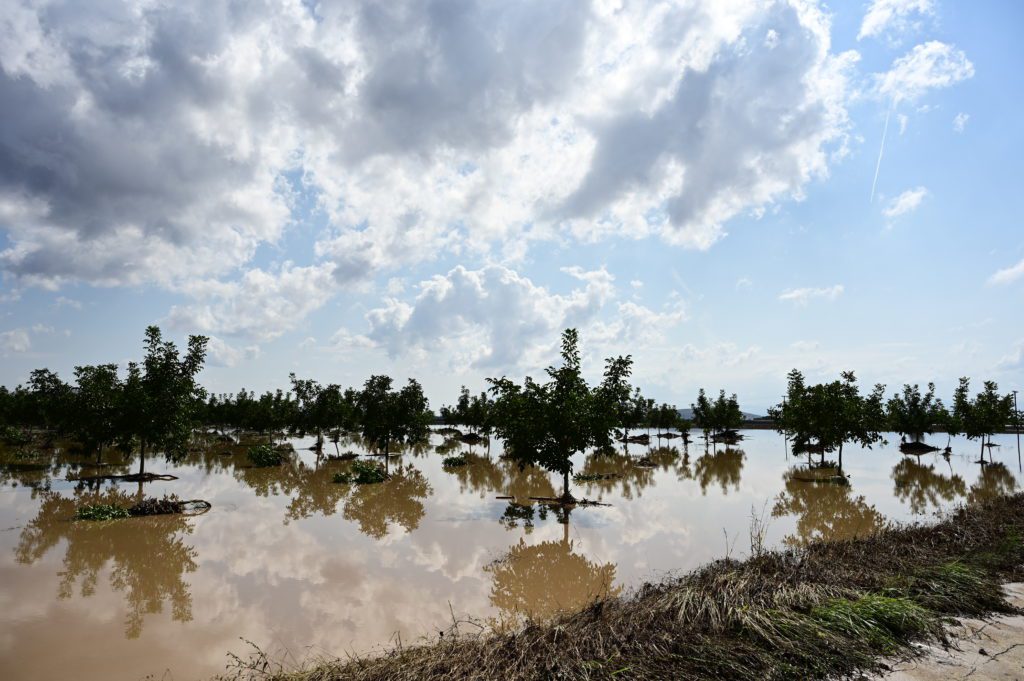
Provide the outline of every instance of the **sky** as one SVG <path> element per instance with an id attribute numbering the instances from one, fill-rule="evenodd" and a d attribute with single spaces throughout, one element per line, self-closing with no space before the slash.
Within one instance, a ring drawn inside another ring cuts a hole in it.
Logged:
<path id="1" fill-rule="evenodd" d="M 487 377 L 534 375 L 556 360 L 561 330 L 579 328 L 587 375 L 596 381 L 608 356 L 632 354 L 635 380 L 650 397 L 686 407 L 701 388 L 736 392 L 745 411 L 758 412 L 779 401 L 791 367 L 816 382 L 852 368 L 864 384 L 934 383 L 947 400 L 959 376 L 996 380 L 1005 391 L 1024 384 L 1024 249 L 1019 178 L 1024 177 L 1024 3 L 880 0 L 842 2 L 721 0 L 660 1 L 594 0 L 319 2 L 4 0 L 0 19 L 0 383 L 13 387 L 41 366 L 70 379 L 75 365 L 139 360 L 145 326 L 156 323 L 179 344 L 195 333 L 211 338 L 202 383 L 215 392 L 286 387 L 289 373 L 354 387 L 376 373 L 420 380 L 434 408 L 454 401 L 460 384 L 481 391 Z"/>

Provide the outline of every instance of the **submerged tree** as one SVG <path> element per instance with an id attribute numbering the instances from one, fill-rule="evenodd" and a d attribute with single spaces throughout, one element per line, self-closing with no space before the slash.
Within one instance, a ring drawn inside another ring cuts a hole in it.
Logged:
<path id="1" fill-rule="evenodd" d="M 128 365 L 128 374 L 122 393 L 120 431 L 123 441 L 137 440 L 140 446 L 140 460 L 139 477 L 145 474 L 145 458 L 147 449 L 161 450 L 170 458 L 184 453 L 206 395 L 196 381 L 196 377 L 203 367 L 208 339 L 203 336 L 189 336 L 187 353 L 181 357 L 175 343 L 163 340 L 159 327 L 151 326 L 146 329 L 144 345 L 147 352 L 141 367 L 133 362 Z"/>
<path id="2" fill-rule="evenodd" d="M 935 383 L 928 383 L 926 394 L 922 395 L 918 385 L 904 385 L 902 394 L 895 394 L 887 403 L 887 419 L 889 428 L 902 436 L 909 437 L 912 444 L 919 446 L 911 449 L 910 453 L 918 453 L 935 450 L 936 448 L 923 446 L 922 441 L 925 435 L 931 435 L 937 427 L 943 426 L 947 422 L 946 411 L 941 400 L 935 397 Z"/>
<path id="3" fill-rule="evenodd" d="M 118 376 L 117 365 L 113 364 L 75 367 L 76 384 L 73 400 L 73 410 L 70 416 L 73 433 L 88 450 L 96 450 L 98 462 L 101 458 L 104 446 L 112 444 L 118 437 L 118 415 L 120 407 L 120 396 L 123 386 Z"/>
<path id="4" fill-rule="evenodd" d="M 742 426 L 743 416 L 735 394 L 727 397 L 724 390 L 720 390 L 719 396 L 712 402 L 706 395 L 704 390 L 700 388 L 696 403 L 691 404 L 694 424 L 704 432 L 705 439 L 711 440 L 725 433 L 734 431 Z"/>
<path id="5" fill-rule="evenodd" d="M 992 434 L 1003 431 L 1014 418 L 1013 394 L 1002 395 L 998 394 L 998 385 L 992 381 L 984 381 L 984 389 L 972 399 L 970 395 L 970 378 L 962 377 L 954 394 L 954 403 L 953 412 L 960 431 L 970 440 L 979 439 L 981 448 L 981 460 L 984 461 L 984 450 L 987 438 L 990 444 Z"/>
<path id="6" fill-rule="evenodd" d="M 386 455 L 390 453 L 391 443 L 406 444 L 421 440 L 427 437 L 432 416 L 428 402 L 419 383 L 412 378 L 400 391 L 392 390 L 392 378 L 382 375 L 376 375 L 367 380 L 357 402 L 360 413 L 361 434 L 375 447 Z"/>
<path id="7" fill-rule="evenodd" d="M 824 452 L 838 451 L 840 471 L 842 467 L 842 456 L 845 443 L 851 442 L 867 448 L 883 440 L 882 435 L 886 424 L 884 404 L 884 386 L 879 384 L 866 396 L 861 396 L 853 371 L 842 372 L 840 381 L 806 386 L 802 373 L 794 369 L 788 376 L 788 389 L 785 403 L 769 409 L 777 430 L 793 440 L 794 451 L 820 451 L 824 462 Z"/>
<path id="8" fill-rule="evenodd" d="M 627 377 L 632 364 L 631 358 L 623 357 L 607 361 L 603 384 L 592 389 L 582 376 L 578 332 L 569 328 L 562 335 L 562 367 L 547 367 L 548 383 L 540 384 L 527 377 L 521 386 L 506 378 L 488 380 L 495 398 L 495 431 L 505 440 L 507 453 L 523 466 L 537 465 L 563 476 L 563 503 L 575 502 L 569 491 L 569 481 L 573 466 L 572 456 L 591 447 L 606 447 L 610 445 L 609 425 L 617 419 L 619 405 L 615 398 L 620 394 L 620 382 Z"/>

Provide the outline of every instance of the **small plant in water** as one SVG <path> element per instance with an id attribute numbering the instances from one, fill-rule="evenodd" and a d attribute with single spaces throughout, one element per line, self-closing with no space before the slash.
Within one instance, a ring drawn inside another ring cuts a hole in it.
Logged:
<path id="1" fill-rule="evenodd" d="M 447 457 L 443 459 L 443 466 L 447 468 L 452 467 L 458 467 L 467 465 L 468 463 L 467 459 L 461 455 L 457 455 L 455 456 Z"/>
<path id="2" fill-rule="evenodd" d="M 588 482 L 593 482 L 614 479 L 620 477 L 619 475 L 614 473 L 606 474 L 595 473 L 591 474 L 578 473 L 573 476 L 573 481 L 577 483 Z"/>
<path id="3" fill-rule="evenodd" d="M 127 518 L 131 515 L 128 509 L 116 504 L 89 504 L 76 509 L 75 520 L 83 520 L 98 521 L 116 519 Z"/>
<path id="4" fill-rule="evenodd" d="M 271 446 L 267 444 L 257 444 L 248 449 L 247 456 L 250 462 L 255 466 L 260 467 L 264 467 L 280 465 L 283 460 L 281 453 L 277 451 Z"/>
<path id="5" fill-rule="evenodd" d="M 336 473 L 333 478 L 334 483 L 353 483 L 358 485 L 379 483 L 385 481 L 388 477 L 383 468 L 376 464 L 357 460 L 353 462 L 351 471 L 346 473 Z"/>

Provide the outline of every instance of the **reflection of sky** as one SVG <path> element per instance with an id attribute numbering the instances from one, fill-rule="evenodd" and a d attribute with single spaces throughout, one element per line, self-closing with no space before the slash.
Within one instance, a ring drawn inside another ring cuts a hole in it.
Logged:
<path id="1" fill-rule="evenodd" d="M 345 494 L 338 494 L 334 513 L 287 518 L 289 505 L 305 480 L 326 480 L 345 463 L 317 463 L 306 441 L 296 443 L 302 464 L 287 473 L 298 486 L 289 493 L 259 496 L 243 482 L 244 456 L 224 456 L 206 466 L 166 464 L 154 458 L 147 469 L 174 472 L 180 480 L 147 485 L 147 494 L 170 493 L 212 501 L 213 511 L 190 520 L 194 531 L 182 539 L 196 550 L 198 570 L 181 575 L 192 596 L 192 621 L 174 622 L 167 602 L 162 613 L 146 615 L 139 638 L 124 639 L 125 595 L 110 586 L 109 566 L 97 576 L 95 594 L 58 600 L 57 587 L 67 546 L 65 539 L 32 565 L 18 564 L 13 554 L 23 527 L 37 515 L 39 502 L 27 487 L 3 486 L 0 495 L 0 678 L 52 678 L 71 673 L 81 678 L 136 678 L 170 669 L 176 679 L 222 672 L 226 651 L 244 652 L 241 636 L 272 652 L 287 652 L 295 658 L 326 652 L 365 651 L 387 643 L 399 631 L 405 643 L 449 625 L 452 615 L 485 618 L 497 615 L 490 603 L 491 577 L 484 569 L 522 539 L 528 544 L 563 541 L 563 528 L 550 513 L 544 521 L 536 517 L 531 531 L 497 522 L 508 503 L 494 498 L 515 486 L 516 466 L 499 460 L 500 447 L 493 447 L 489 461 L 474 447 L 476 471 L 445 472 L 438 454 L 403 455 L 400 460 L 424 473 L 433 492 L 421 500 L 423 514 L 411 532 L 391 520 L 381 540 L 360 533 L 359 524 L 345 518 Z M 748 551 L 751 514 L 768 519 L 768 544 L 777 545 L 797 531 L 799 517 L 771 512 L 785 486 L 784 473 L 802 459 L 786 458 L 781 438 L 770 431 L 749 432 L 736 488 L 734 471 L 717 471 L 708 459 L 703 470 L 713 478 L 703 491 L 692 473 L 705 451 L 700 440 L 689 446 L 688 457 L 636 476 L 620 465 L 626 479 L 597 487 L 577 484 L 576 494 L 600 499 L 611 505 L 573 510 L 569 531 L 572 550 L 594 565 L 614 564 L 617 584 L 628 588 L 669 571 L 687 570 L 729 552 L 736 558 Z M 852 485 L 848 495 L 829 496 L 874 508 L 888 519 L 913 520 L 911 500 L 922 515 L 934 512 L 933 498 L 946 505 L 964 500 L 961 494 L 896 494 L 893 475 L 902 458 L 892 445 L 844 455 Z M 916 474 L 913 484 L 961 476 L 968 494 L 981 494 L 975 444 L 954 440 L 954 454 L 948 462 L 939 455 L 921 456 L 923 470 L 904 465 L 899 470 Z M 1013 438 L 1001 435 L 995 454 L 1020 481 Z M 54 480 L 51 487 L 64 495 L 73 494 L 70 484 Z M 339 492 L 330 484 L 304 487 Z M 622 485 L 630 486 L 632 499 L 622 497 Z M 725 493 L 715 474 L 728 480 Z M 638 458 L 644 453 L 635 446 L 630 453 Z"/>

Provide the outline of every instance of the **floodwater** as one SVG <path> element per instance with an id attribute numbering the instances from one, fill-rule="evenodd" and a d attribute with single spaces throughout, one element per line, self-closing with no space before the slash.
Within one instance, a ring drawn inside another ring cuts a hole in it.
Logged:
<path id="1" fill-rule="evenodd" d="M 645 582 L 728 555 L 738 559 L 751 551 L 751 526 L 765 526 L 765 546 L 797 545 L 816 538 L 863 536 L 889 521 L 927 521 L 940 509 L 1018 489 L 1022 481 L 1014 435 L 996 436 L 995 465 L 978 466 L 978 445 L 954 438 L 952 455 L 901 456 L 895 444 L 843 453 L 850 486 L 810 482 L 779 434 L 748 430 L 738 447 L 706 449 L 699 439 L 685 448 L 677 438 L 664 448 L 630 445 L 628 457 L 579 456 L 575 471 L 608 478 L 574 485 L 573 493 L 608 505 L 576 508 L 567 516 L 528 500 L 560 493 L 560 477 L 502 461 L 500 445 L 455 448 L 467 454 L 469 465 L 446 471 L 435 434 L 430 446 L 391 459 L 392 479 L 380 485 L 354 486 L 332 482 L 351 463 L 318 459 L 307 440 L 293 440 L 297 453 L 293 462 L 276 468 L 251 468 L 242 450 L 214 446 L 174 464 L 150 456 L 145 470 L 173 474 L 179 479 L 144 484 L 144 495 L 209 500 L 213 509 L 199 516 L 167 516 L 98 522 L 72 521 L 75 505 L 117 494 L 139 495 L 139 483 L 104 484 L 88 489 L 64 478 L 103 472 L 131 473 L 138 465 L 112 452 L 105 470 L 88 466 L 88 458 L 59 454 L 3 452 L 0 468 L 0 679 L 193 679 L 224 672 L 232 653 L 247 658 L 251 642 L 275 659 L 292 665 L 325 654 L 366 653 L 448 629 L 456 619 L 462 631 L 505 626 L 524 616 L 545 618 L 604 594 L 625 592 Z M 345 439 L 338 450 L 365 451 Z M 936 434 L 932 442 L 943 447 L 947 437 Z"/>

